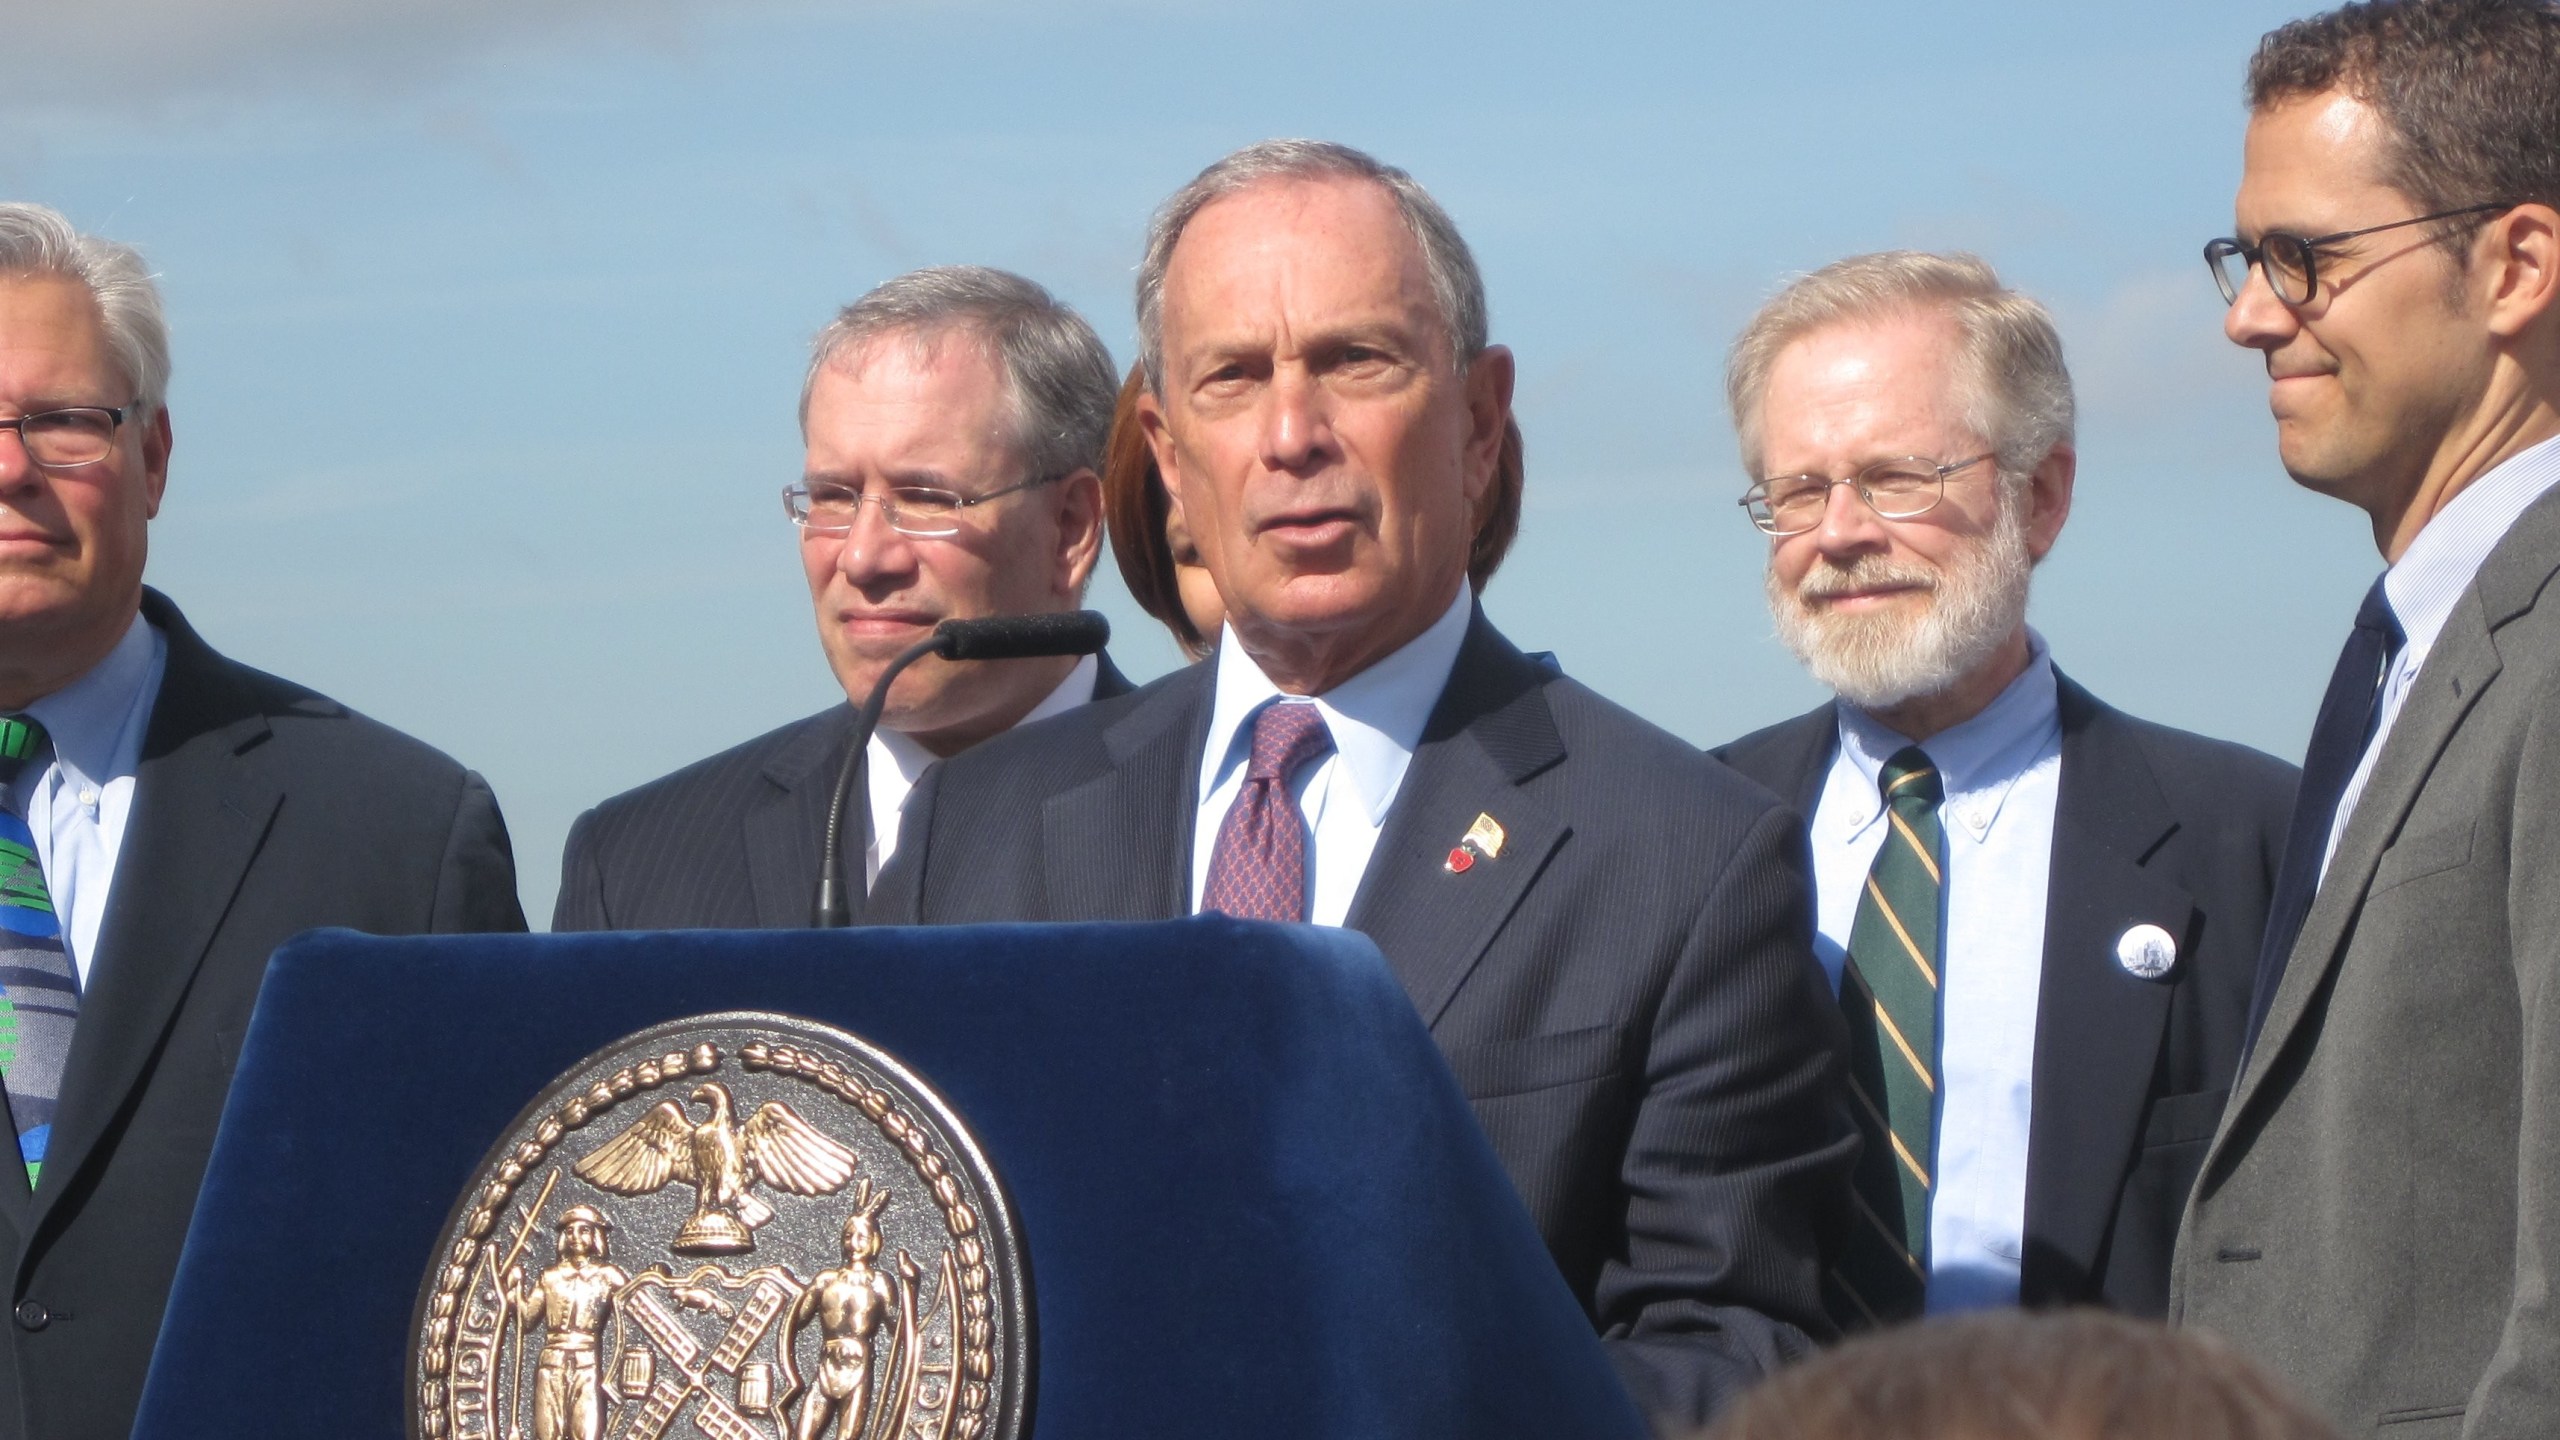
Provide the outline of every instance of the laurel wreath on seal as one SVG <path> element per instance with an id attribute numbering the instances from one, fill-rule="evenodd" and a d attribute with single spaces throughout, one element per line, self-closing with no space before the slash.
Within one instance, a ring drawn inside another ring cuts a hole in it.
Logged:
<path id="1" fill-rule="evenodd" d="M 902 1153 L 941 1207 L 959 1257 L 962 1376 L 951 1433 L 961 1440 L 973 1440 L 985 1427 L 992 1371 L 991 1273 L 980 1234 L 981 1218 L 946 1161 L 935 1149 L 931 1132 L 907 1113 L 894 1093 L 822 1056 L 758 1040 L 741 1047 L 738 1057 L 746 1071 L 766 1070 L 814 1085 L 859 1109 Z M 461 1294 L 517 1188 L 567 1135 L 624 1100 L 688 1077 L 714 1073 L 722 1062 L 718 1047 L 705 1043 L 617 1070 L 540 1121 L 532 1138 L 516 1147 L 470 1209 L 428 1307 L 419 1396 L 424 1440 L 446 1440 L 447 1383 Z"/>

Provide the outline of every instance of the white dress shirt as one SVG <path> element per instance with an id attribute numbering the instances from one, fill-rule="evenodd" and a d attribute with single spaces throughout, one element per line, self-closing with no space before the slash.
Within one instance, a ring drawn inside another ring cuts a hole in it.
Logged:
<path id="1" fill-rule="evenodd" d="M 30 705 L 26 712 L 45 728 L 49 742 L 46 765 L 22 771 L 12 787 L 12 806 L 27 819 L 80 987 L 87 990 L 132 804 L 140 753 L 166 665 L 166 640 L 137 613 L 123 637 L 102 661 L 70 684 Z"/>
<path id="2" fill-rule="evenodd" d="M 1471 620 L 1471 590 L 1462 584 L 1447 611 L 1426 630 L 1390 655 L 1311 701 L 1285 696 L 1248 656 L 1230 627 L 1209 663 L 1216 666 L 1214 703 L 1203 752 L 1192 858 L 1191 910 L 1199 911 L 1220 827 L 1243 785 L 1250 752 L 1252 719 L 1266 703 L 1313 703 L 1321 712 L 1335 748 L 1294 775 L 1291 787 L 1310 830 L 1311 923 L 1343 925 L 1424 726 L 1447 683 Z"/>
<path id="3" fill-rule="evenodd" d="M 939 758 L 907 735 L 884 728 L 876 729 L 865 751 L 871 839 L 866 852 L 866 892 L 875 881 L 896 850 L 904 804 L 926 769 Z M 1042 720 L 1092 701 L 1100 665 L 1096 655 L 1083 656 L 1059 685 L 1017 723 L 1017 727 Z"/>
<path id="4" fill-rule="evenodd" d="M 2340 798 L 2322 860 L 2322 877 L 2392 728 L 2437 638 L 2483 563 L 2525 510 L 2560 480 L 2560 437 L 2514 455 L 2467 486 L 2424 526 L 2383 579 L 2386 599 L 2404 634 L 2404 643 L 2383 683 L 2379 722 Z"/>
<path id="5" fill-rule="evenodd" d="M 2056 680 L 2044 639 L 2030 631 L 2029 666 L 1983 712 L 1922 744 L 1942 779 L 1941 824 L 1946 846 L 1939 1075 L 1941 1085 L 1927 1309 L 1936 1313 L 2015 1304 L 2019 1297 L 2035 1040 L 2061 749 Z M 1879 772 L 1889 758 L 1912 742 L 1844 700 L 1838 707 L 1840 744 L 1810 824 L 1818 895 L 1817 953 L 1837 990 L 1860 895 L 1889 828 L 1879 794 Z"/>

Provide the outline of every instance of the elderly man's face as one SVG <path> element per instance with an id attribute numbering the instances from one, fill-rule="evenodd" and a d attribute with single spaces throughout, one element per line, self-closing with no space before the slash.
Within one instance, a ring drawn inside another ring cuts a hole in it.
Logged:
<path id="1" fill-rule="evenodd" d="M 945 619 L 1053 612 L 1076 608 L 1099 548 L 1100 486 L 1090 470 L 1069 478 L 964 508 L 951 537 L 917 538 L 895 532 L 876 505 L 864 504 L 849 534 L 802 533 L 802 554 L 823 646 L 846 695 L 859 704 L 890 661 Z M 981 496 L 1030 480 L 1014 442 L 1015 427 L 998 363 L 979 343 L 949 335 L 923 349 L 893 334 L 822 370 L 812 384 L 806 424 L 806 479 L 882 495 L 896 487 L 928 487 Z M 956 664 L 929 658 L 904 672 L 892 689 L 882 723 L 946 755 L 1008 728 L 1062 681 L 1073 660 Z"/>
<path id="2" fill-rule="evenodd" d="M 2022 498 L 2003 503 L 1995 464 L 1987 462 L 1950 474 L 1938 506 L 1917 517 L 1892 521 L 1879 516 L 1850 485 L 1831 488 L 1818 527 L 1772 540 L 1767 592 L 1782 635 L 1824 684 L 1873 709 L 1944 689 L 1995 653 L 2023 621 L 2029 570 L 2053 545 L 2068 509 L 2072 467 L 2067 449 L 2040 471 Z M 1953 322 L 1938 316 L 1902 316 L 1828 326 L 1793 341 L 1770 368 L 1760 416 L 1764 476 L 1805 475 L 1844 479 L 1880 461 L 1914 456 L 1945 465 L 1983 454 L 1992 444 L 1966 421 L 1954 377 L 1958 338 Z"/>
<path id="3" fill-rule="evenodd" d="M 1203 207 L 1184 230 L 1167 267 L 1161 312 L 1162 392 L 1139 405 L 1164 478 L 1241 642 L 1283 688 L 1317 694 L 1375 662 L 1427 628 L 1457 595 L 1509 405 L 1510 355 L 1491 348 L 1461 376 L 1430 288 L 1422 252 L 1387 191 L 1366 181 L 1294 180 L 1262 183 Z"/>
<path id="4" fill-rule="evenodd" d="M 147 527 L 162 497 L 171 438 L 166 416 L 128 412 L 106 459 L 51 472 L 33 465 L 15 433 L 0 435 L 0 706 L 15 708 L 51 692 L 103 657 L 128 626 L 139 599 L 147 547 Z M 0 419 L 77 406 L 129 407 L 135 398 L 107 351 L 96 304 L 84 285 L 54 277 L 0 278 Z"/>

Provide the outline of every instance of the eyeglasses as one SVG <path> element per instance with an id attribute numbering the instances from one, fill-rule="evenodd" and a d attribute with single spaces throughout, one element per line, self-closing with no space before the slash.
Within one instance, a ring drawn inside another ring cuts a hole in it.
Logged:
<path id="1" fill-rule="evenodd" d="M 116 431 L 126 419 L 129 407 L 71 407 L 35 413 L 0 421 L 0 429 L 15 430 L 31 462 L 47 470 L 75 468 L 104 460 L 112 451 Z"/>
<path id="2" fill-rule="evenodd" d="M 2246 284 L 2251 266 L 2263 268 L 2273 293 L 2288 306 L 2306 306 L 2317 292 L 2316 252 L 2351 239 L 2430 222 L 2486 214 L 2513 208 L 2503 202 L 2450 209 L 2390 223 L 2310 237 L 2278 232 L 2267 233 L 2253 246 L 2231 237 L 2213 239 L 2204 248 L 2204 257 L 2227 304 L 2235 304 Z"/>
<path id="3" fill-rule="evenodd" d="M 1757 527 L 1772 535 L 1782 537 L 1808 532 L 1819 525 L 1833 487 L 1850 485 L 1880 518 L 1906 520 L 1926 513 L 1941 503 L 1946 477 L 1995 458 L 1995 453 L 1987 453 L 1944 465 L 1917 455 L 1879 461 L 1842 480 L 1807 474 L 1774 477 L 1755 483 L 1739 501 Z"/>
<path id="4" fill-rule="evenodd" d="M 943 538 L 961 532 L 961 514 L 968 509 L 1016 493 L 1057 482 L 1067 477 L 1062 474 L 1039 477 L 977 496 L 934 487 L 898 486 L 874 495 L 852 486 L 806 480 L 786 486 L 783 495 L 787 515 L 794 523 L 809 533 L 832 535 L 850 533 L 865 502 L 876 506 L 892 530 L 913 538 Z"/>

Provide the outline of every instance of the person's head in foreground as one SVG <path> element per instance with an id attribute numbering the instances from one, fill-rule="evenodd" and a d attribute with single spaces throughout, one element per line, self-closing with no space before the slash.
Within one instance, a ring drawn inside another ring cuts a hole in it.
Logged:
<path id="1" fill-rule="evenodd" d="M 1699 1440 L 2338 1440 L 2338 1433 L 2263 1369 L 2212 1336 L 2090 1310 L 2038 1312 L 2003 1310 L 1873 1332 L 1782 1373 L 1752 1390 Z"/>

